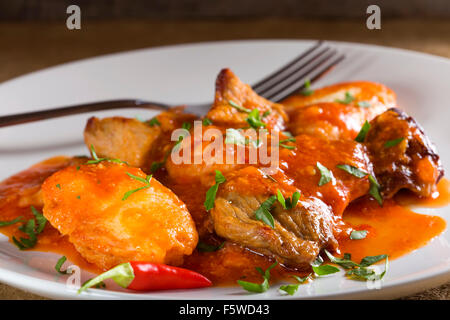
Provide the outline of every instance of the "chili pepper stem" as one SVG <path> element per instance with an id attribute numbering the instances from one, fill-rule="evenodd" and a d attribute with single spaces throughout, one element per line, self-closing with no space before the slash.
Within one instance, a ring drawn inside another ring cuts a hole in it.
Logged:
<path id="1" fill-rule="evenodd" d="M 135 277 L 133 269 L 130 263 L 124 263 L 117 266 L 101 274 L 96 277 L 91 279 L 84 283 L 78 291 L 79 293 L 102 282 L 107 279 L 111 279 L 115 281 L 119 285 L 124 288 L 127 288 L 131 284 Z"/>

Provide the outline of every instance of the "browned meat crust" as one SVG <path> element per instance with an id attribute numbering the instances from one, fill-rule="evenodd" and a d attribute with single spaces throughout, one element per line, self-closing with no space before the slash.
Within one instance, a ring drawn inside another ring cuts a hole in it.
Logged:
<path id="1" fill-rule="evenodd" d="M 319 199 L 312 197 L 302 197 L 294 209 L 283 209 L 280 204 L 276 202 L 272 211 L 275 223 L 273 228 L 263 222 L 256 219 L 255 212 L 270 195 L 274 193 L 274 188 L 287 189 L 291 192 L 296 189 L 271 182 L 257 169 L 252 166 L 241 170 L 233 177 L 227 181 L 216 201 L 211 213 L 216 233 L 223 238 L 250 248 L 265 255 L 276 257 L 281 263 L 298 266 L 310 264 L 316 257 L 322 248 L 337 248 L 337 242 L 333 234 L 335 219 L 329 207 Z M 248 193 L 247 181 L 252 181 L 252 185 L 258 182 L 258 193 Z"/>
<path id="2" fill-rule="evenodd" d="M 420 125 L 411 117 L 404 112 L 396 108 L 392 108 L 371 121 L 371 128 L 368 133 L 366 139 L 366 145 L 369 151 L 375 174 L 381 186 L 382 195 L 387 198 L 391 197 L 401 189 L 408 189 L 416 193 L 421 196 L 430 196 L 435 190 L 436 184 L 444 174 L 443 168 L 435 147 L 426 135 Z M 390 146 L 397 140 L 397 144 Z"/>
<path id="3" fill-rule="evenodd" d="M 223 69 L 219 74 L 216 81 L 216 87 L 215 100 L 213 105 L 206 117 L 212 120 L 214 124 L 219 125 L 236 128 L 248 127 L 247 119 L 248 113 L 239 110 L 231 105 L 230 100 L 238 105 L 249 110 L 258 109 L 263 121 L 268 129 L 283 130 L 288 119 L 283 106 L 279 104 L 269 101 L 255 93 L 249 85 L 245 84 L 228 69 Z M 265 113 L 270 113 L 263 117 L 262 116 Z"/>

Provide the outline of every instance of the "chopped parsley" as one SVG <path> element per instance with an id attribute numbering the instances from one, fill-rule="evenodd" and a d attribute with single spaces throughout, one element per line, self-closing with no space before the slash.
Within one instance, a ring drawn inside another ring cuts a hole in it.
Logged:
<path id="1" fill-rule="evenodd" d="M 97 155 L 93 145 L 91 144 L 90 148 L 92 155 L 94 159 L 92 160 L 87 161 L 86 165 L 87 164 L 97 164 L 103 161 L 105 161 L 115 163 L 120 163 L 127 164 L 127 163 L 118 159 L 103 158 L 99 158 Z"/>
<path id="2" fill-rule="evenodd" d="M 284 198 L 284 197 L 279 189 L 277 189 L 277 199 L 284 209 L 291 209 L 295 208 L 297 204 L 300 197 L 300 192 L 296 191 L 293 193 L 292 198 Z"/>
<path id="3" fill-rule="evenodd" d="M 61 190 L 61 185 L 60 184 L 56 184 L 56 187 Z"/>
<path id="4" fill-rule="evenodd" d="M 62 265 L 64 264 L 67 259 L 65 256 L 62 256 L 57 262 L 55 266 L 55 270 L 59 273 L 62 274 L 68 274 L 68 271 L 66 270 L 61 270 Z"/>
<path id="5" fill-rule="evenodd" d="M 291 276 L 299 282 L 296 284 L 281 285 L 279 289 L 290 295 L 294 295 L 297 291 L 299 287 L 299 285 L 304 283 L 308 280 L 311 275 L 311 274 L 308 275 L 302 278 L 298 276 L 294 275 Z"/>
<path id="6" fill-rule="evenodd" d="M 208 126 L 212 124 L 212 121 L 210 119 L 206 118 L 205 117 L 202 121 L 202 125 L 204 126 Z"/>
<path id="7" fill-rule="evenodd" d="M 20 237 L 20 240 L 13 236 L 12 239 L 14 243 L 20 250 L 24 250 L 32 248 L 36 245 L 37 241 L 37 236 L 44 230 L 47 220 L 41 213 L 32 206 L 31 205 L 31 210 L 35 218 L 28 220 L 25 224 L 20 226 L 18 229 L 28 235 L 28 238 Z"/>
<path id="8" fill-rule="evenodd" d="M 350 239 L 355 240 L 360 240 L 366 238 L 368 231 L 366 230 L 353 230 L 350 235 Z"/>
<path id="9" fill-rule="evenodd" d="M 355 141 L 358 142 L 363 143 L 365 139 L 367 134 L 370 129 L 371 126 L 369 122 L 366 120 L 357 136 L 356 135 Z"/>
<path id="10" fill-rule="evenodd" d="M 332 174 L 330 170 L 324 166 L 319 162 L 317 162 L 316 165 L 319 170 L 321 175 L 320 179 L 318 183 L 319 186 L 322 186 L 326 184 L 332 180 Z"/>
<path id="11" fill-rule="evenodd" d="M 289 138 L 281 140 L 280 139 L 279 146 L 281 147 L 292 150 L 293 149 L 295 149 L 295 146 L 285 144 L 288 142 L 296 142 L 296 139 L 293 137 L 289 137 Z"/>
<path id="12" fill-rule="evenodd" d="M 369 175 L 369 179 L 370 185 L 369 194 L 381 205 L 383 204 L 383 200 L 380 191 L 380 186 L 375 177 L 371 175 Z"/>
<path id="13" fill-rule="evenodd" d="M 152 178 L 152 175 L 146 175 L 146 177 L 144 178 L 136 176 L 128 172 L 126 172 L 127 175 L 133 179 L 141 182 L 145 184 L 145 185 L 139 188 L 133 190 L 127 191 L 124 195 L 122 199 L 123 201 L 133 194 L 141 190 L 146 189 L 150 187 L 150 182 Z"/>
<path id="14" fill-rule="evenodd" d="M 272 195 L 272 196 L 268 198 L 268 199 L 261 203 L 260 207 L 254 212 L 255 216 L 256 219 L 263 222 L 268 225 L 272 228 L 275 228 L 274 221 L 274 219 L 270 211 L 277 198 L 276 196 Z"/>
<path id="15" fill-rule="evenodd" d="M 316 259 L 315 263 L 314 263 L 311 265 L 315 275 L 319 276 L 323 276 L 336 273 L 337 272 L 339 272 L 339 268 L 336 267 L 328 264 L 322 265 L 324 264 L 318 264 Z"/>
<path id="16" fill-rule="evenodd" d="M 219 170 L 215 170 L 215 184 L 207 190 L 206 197 L 204 204 L 206 211 L 210 210 L 214 207 L 214 203 L 218 189 L 219 185 L 225 182 L 227 180 L 226 179 Z"/>
<path id="17" fill-rule="evenodd" d="M 345 164 L 340 164 L 336 166 L 336 167 L 358 178 L 362 178 L 368 175 L 369 174 L 365 172 L 354 166 Z"/>
<path id="18" fill-rule="evenodd" d="M 183 122 L 182 127 L 182 129 L 188 130 L 189 131 L 190 130 L 192 126 L 191 123 L 187 122 Z"/>
<path id="19" fill-rule="evenodd" d="M 384 145 L 385 148 L 389 148 L 397 145 L 403 141 L 404 139 L 405 138 L 402 137 L 392 140 L 387 141 Z"/>
<path id="20" fill-rule="evenodd" d="M 225 244 L 225 242 L 223 242 L 219 245 L 217 246 L 213 245 L 200 241 L 199 242 L 197 246 L 198 251 L 203 252 L 214 252 L 219 250 L 223 248 Z"/>
<path id="21" fill-rule="evenodd" d="M 344 254 L 344 258 L 338 258 L 333 256 L 326 250 L 324 250 L 331 262 L 339 265 L 347 270 L 346 275 L 355 280 L 361 280 L 365 281 L 370 280 L 381 280 L 387 272 L 388 268 L 388 257 L 386 254 L 374 256 L 367 256 L 363 258 L 359 264 L 351 260 L 351 255 L 347 253 Z M 386 258 L 385 265 L 385 269 L 382 273 L 378 274 L 372 269 L 366 268 L 377 262 L 382 260 Z"/>
<path id="22" fill-rule="evenodd" d="M 262 127 L 266 127 L 266 123 L 262 122 L 260 117 L 260 113 L 258 109 L 254 108 L 249 114 L 246 120 L 251 127 L 255 129 L 258 129 Z"/>
<path id="23" fill-rule="evenodd" d="M 153 118 L 148 121 L 147 122 L 148 125 L 152 127 L 155 126 L 160 126 L 161 124 L 157 118 L 155 117 Z"/>
<path id="24" fill-rule="evenodd" d="M 249 113 L 251 112 L 251 110 L 241 106 L 233 101 L 232 100 L 228 100 L 228 103 L 233 107 L 242 112 Z"/>
<path id="25" fill-rule="evenodd" d="M 355 100 L 355 98 L 350 92 L 346 92 L 345 95 L 344 99 L 340 100 L 342 99 L 336 99 L 335 102 L 343 104 L 349 104 Z"/>
<path id="26" fill-rule="evenodd" d="M 12 225 L 20 222 L 25 222 L 22 219 L 24 218 L 21 216 L 18 217 L 12 220 L 8 221 L 0 221 L 0 227 L 3 227 Z"/>
<path id="27" fill-rule="evenodd" d="M 299 92 L 304 96 L 309 96 L 313 94 L 314 92 L 314 91 L 310 89 L 311 83 L 311 82 L 308 78 L 306 81 L 305 79 L 304 88 Z"/>
<path id="28" fill-rule="evenodd" d="M 260 268 L 256 266 L 256 270 L 263 276 L 263 282 L 259 284 L 245 281 L 239 280 L 237 282 L 241 287 L 250 292 L 255 293 L 261 293 L 266 292 L 269 288 L 270 272 L 278 263 L 279 262 L 275 262 L 264 271 Z"/>

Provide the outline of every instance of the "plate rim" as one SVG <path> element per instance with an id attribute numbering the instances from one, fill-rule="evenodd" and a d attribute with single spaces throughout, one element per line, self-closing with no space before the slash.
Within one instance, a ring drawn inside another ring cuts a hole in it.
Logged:
<path id="1" fill-rule="evenodd" d="M 143 299 L 181 299 L 177 297 L 158 297 L 157 295 L 145 294 L 144 295 L 126 292 L 109 291 L 94 289 L 90 292 L 79 295 L 67 289 L 64 284 L 23 274 L 0 267 L 0 282 L 47 297 L 60 296 L 69 299 L 134 299 L 139 297 Z M 238 39 L 240 40 L 207 41 L 179 44 L 174 44 L 129 50 L 111 53 L 79 59 L 58 64 L 45 68 L 33 71 L 7 80 L 0 83 L 0 87 L 13 84 L 26 78 L 35 76 L 40 73 L 60 69 L 78 64 L 88 63 L 107 58 L 142 52 L 165 50 L 180 50 L 202 46 L 239 44 L 250 43 L 274 45 L 279 44 L 302 44 L 307 45 L 318 40 L 313 39 Z M 252 295 L 235 297 L 212 297 L 208 299 L 274 299 L 290 300 L 305 299 L 336 299 L 354 296 L 359 293 L 364 297 L 375 296 L 379 298 L 384 294 L 389 296 L 388 292 L 397 291 L 414 283 L 424 283 L 417 291 L 423 290 L 450 281 L 450 265 L 437 272 L 426 274 L 414 278 L 398 279 L 385 284 L 381 290 L 370 290 L 358 287 L 329 294 L 319 294 L 312 296 L 293 296 L 267 297 L 259 295 Z M 326 43 L 349 46 L 366 50 L 380 50 L 389 54 L 391 52 L 436 61 L 450 65 L 450 58 L 408 49 L 356 42 L 327 40 Z M 45 290 L 40 289 L 47 286 L 58 291 L 51 294 L 51 289 Z M 16 282 L 10 279 L 17 279 Z M 414 294 L 411 290 L 409 294 Z"/>

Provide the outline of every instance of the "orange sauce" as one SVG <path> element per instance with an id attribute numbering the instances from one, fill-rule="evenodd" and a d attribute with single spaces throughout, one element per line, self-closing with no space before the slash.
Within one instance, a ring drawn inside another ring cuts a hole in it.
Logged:
<path id="1" fill-rule="evenodd" d="M 395 258 L 419 248 L 444 231 L 446 224 L 441 217 L 418 214 L 406 207 L 403 203 L 432 206 L 449 204 L 449 180 L 443 179 L 438 186 L 438 193 L 428 199 L 420 199 L 409 194 L 402 194 L 394 200 L 386 201 L 382 208 L 374 201 L 364 198 L 353 202 L 344 212 L 343 221 L 358 230 L 369 230 L 367 237 L 362 240 L 349 240 L 347 234 L 339 240 L 341 253 L 351 253 L 353 261 L 358 261 L 366 255 L 388 254 L 390 258 Z M 39 193 L 42 182 L 53 173 L 69 165 L 85 162 L 78 158 L 56 157 L 42 162 L 26 170 L 15 175 L 0 183 L 0 221 L 9 221 L 22 215 L 24 221 L 33 217 L 29 206 L 35 206 L 37 210 L 42 210 L 42 201 Z M 184 267 L 200 272 L 211 279 L 215 285 L 234 285 L 239 278 L 248 281 L 261 281 L 261 277 L 254 268 L 258 266 L 264 269 L 274 263 L 269 258 L 228 242 L 223 249 L 215 252 L 202 253 L 196 251 L 185 260 Z M 31 250 L 54 252 L 66 256 L 69 260 L 82 268 L 95 273 L 100 273 L 99 269 L 84 259 L 66 237 L 62 235 L 48 223 L 38 238 L 38 244 Z M 198 197 L 199 189 L 191 186 L 174 186 L 173 189 L 187 205 L 197 223 L 197 227 L 206 231 L 212 227 L 202 218 L 206 213 L 203 209 L 203 198 Z M 293 274 L 304 276 L 310 270 L 295 270 L 279 266 L 272 271 L 272 280 L 287 279 Z M 11 226 L 0 228 L 0 232 L 11 238 L 14 236 L 18 238 L 26 236 L 18 229 L 19 223 Z M 221 239 L 214 239 L 220 245 Z"/>
<path id="2" fill-rule="evenodd" d="M 343 220 L 347 223 L 351 225 L 357 230 L 367 230 L 368 233 L 365 239 L 358 240 L 342 239 L 339 241 L 341 253 L 351 253 L 353 261 L 359 262 L 363 257 L 383 254 L 387 254 L 391 260 L 421 247 L 437 236 L 445 230 L 446 224 L 445 220 L 438 216 L 434 216 L 419 214 L 406 207 L 399 205 L 394 200 L 385 201 L 382 208 L 375 201 L 361 200 L 351 204 L 344 213 Z"/>
<path id="3" fill-rule="evenodd" d="M 33 217 L 30 207 L 34 206 L 38 211 L 42 212 L 42 201 L 39 193 L 42 182 L 49 176 L 55 172 L 65 167 L 82 161 L 76 158 L 59 157 L 55 157 L 37 164 L 28 169 L 17 174 L 7 179 L 0 183 L 0 221 L 9 221 L 21 216 L 25 222 Z M 35 247 L 30 250 L 37 251 L 52 252 L 64 255 L 73 263 L 86 270 L 96 273 L 100 271 L 96 266 L 86 261 L 78 252 L 66 236 L 62 236 L 56 228 L 52 227 L 48 222 L 41 234 L 38 235 L 38 241 Z M 9 237 L 11 244 L 13 236 L 19 239 L 22 237 L 27 238 L 26 234 L 17 229 L 21 225 L 19 223 L 9 226 L 0 228 L 0 232 Z"/>

